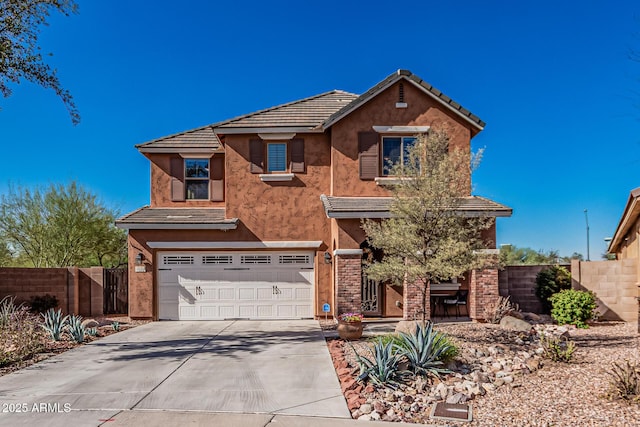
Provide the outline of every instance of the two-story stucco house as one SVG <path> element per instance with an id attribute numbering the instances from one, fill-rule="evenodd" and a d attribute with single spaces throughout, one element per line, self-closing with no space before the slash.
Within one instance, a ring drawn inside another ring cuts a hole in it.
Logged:
<path id="1" fill-rule="evenodd" d="M 151 161 L 151 204 L 119 218 L 116 225 L 129 231 L 129 315 L 135 318 L 166 319 L 211 319 L 242 318 L 265 319 L 313 318 L 350 311 L 365 311 L 380 316 L 411 316 L 417 308 L 408 291 L 388 285 L 371 283 L 362 277 L 362 250 L 366 237 L 360 225 L 362 218 L 388 218 L 390 195 L 386 182 L 385 161 L 402 161 L 403 146 L 431 127 L 446 126 L 452 144 L 470 150 L 470 140 L 484 128 L 484 122 L 411 72 L 400 69 L 361 95 L 336 90 L 137 145 L 137 149 Z M 499 296 L 497 270 L 472 271 L 453 286 L 469 289 L 469 314 L 474 318 L 483 319 L 482 307 Z M 490 200 L 469 194 L 461 209 L 467 215 L 511 216 L 511 209 Z M 495 222 L 486 237 L 495 244 Z"/>

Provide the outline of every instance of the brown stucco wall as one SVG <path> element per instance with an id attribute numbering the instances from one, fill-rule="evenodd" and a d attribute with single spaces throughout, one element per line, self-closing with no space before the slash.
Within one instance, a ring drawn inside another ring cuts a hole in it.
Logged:
<path id="1" fill-rule="evenodd" d="M 358 141 L 358 131 L 372 131 L 373 125 L 402 126 L 428 126 L 445 129 L 450 137 L 451 146 L 469 151 L 471 135 L 470 125 L 452 112 L 444 111 L 444 107 L 408 82 L 404 82 L 405 100 L 409 107 L 400 109 L 395 106 L 398 99 L 398 82 L 333 126 L 331 131 L 332 149 L 331 153 L 332 171 L 333 176 L 331 194 L 335 196 L 389 196 L 389 191 L 372 181 L 364 181 L 359 178 Z"/>
<path id="2" fill-rule="evenodd" d="M 188 200 L 175 202 L 171 200 L 171 188 L 170 161 L 172 157 L 181 157 L 176 154 L 151 154 L 147 153 L 146 156 L 151 162 L 151 189 L 150 193 L 151 207 L 224 207 L 224 202 L 215 202 L 204 200 Z M 216 153 L 215 156 L 224 156 L 224 154 Z"/>

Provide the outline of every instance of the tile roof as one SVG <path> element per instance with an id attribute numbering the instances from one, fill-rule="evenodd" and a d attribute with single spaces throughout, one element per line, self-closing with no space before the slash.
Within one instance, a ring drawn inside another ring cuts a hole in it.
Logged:
<path id="1" fill-rule="evenodd" d="M 326 213 L 329 218 L 387 218 L 391 216 L 389 209 L 393 199 L 392 197 L 343 197 L 327 196 L 323 194 L 320 197 Z M 457 211 L 470 216 L 476 215 L 481 213 L 489 216 L 500 217 L 511 216 L 512 212 L 511 208 L 485 198 L 478 196 L 470 196 L 462 198 L 460 206 L 456 207 Z"/>
<path id="2" fill-rule="evenodd" d="M 235 229 L 238 222 L 238 218 L 233 218 L 229 219 L 225 218 L 225 208 L 153 208 L 146 206 L 121 217 L 116 220 L 116 224 L 119 228 L 128 229 L 205 229 L 209 228 L 214 229 Z"/>
<path id="3" fill-rule="evenodd" d="M 216 125 L 216 129 L 223 130 L 233 128 L 291 127 L 302 127 L 312 129 L 318 128 L 329 116 L 338 111 L 358 97 L 354 94 L 339 90 L 334 90 L 325 93 L 262 110 L 225 121 Z"/>
<path id="4" fill-rule="evenodd" d="M 164 137 L 143 143 L 135 146 L 142 152 L 149 151 L 156 151 L 163 148 L 178 149 L 204 149 L 214 151 L 222 151 L 222 145 L 218 137 L 214 132 L 212 126 L 203 127 L 176 134 Z"/>
<path id="5" fill-rule="evenodd" d="M 481 130 L 486 124 L 486 123 L 456 102 L 431 85 L 416 75 L 407 70 L 398 70 L 360 96 L 342 109 L 331 116 L 323 123 L 323 128 L 325 129 L 331 126 L 344 117 L 396 82 L 402 79 L 410 81 L 426 92 L 434 97 L 443 104 L 465 118 Z"/>
<path id="6" fill-rule="evenodd" d="M 265 128 L 285 132 L 323 131 L 325 130 L 396 82 L 403 79 L 413 83 L 447 107 L 467 120 L 480 131 L 485 125 L 483 121 L 434 87 L 409 71 L 405 70 L 398 70 L 360 96 L 341 90 L 335 90 L 258 111 L 191 130 L 146 142 L 135 146 L 142 152 L 165 152 L 175 148 L 186 151 L 204 150 L 223 151 L 222 144 L 216 133 L 258 133 Z"/>
<path id="7" fill-rule="evenodd" d="M 609 243 L 607 251 L 609 253 L 614 253 L 620 250 L 622 244 L 630 229 L 636 224 L 638 217 L 640 217 L 640 205 L 638 201 L 640 197 L 640 187 L 632 190 L 630 193 L 622 215 L 612 239 Z"/>

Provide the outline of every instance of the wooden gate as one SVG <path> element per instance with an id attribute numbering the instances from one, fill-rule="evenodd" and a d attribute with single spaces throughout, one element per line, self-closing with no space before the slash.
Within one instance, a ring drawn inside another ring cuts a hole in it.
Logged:
<path id="1" fill-rule="evenodd" d="M 116 268 L 106 269 L 105 267 L 103 280 L 104 286 L 103 309 L 104 314 L 128 314 L 128 268 Z"/>

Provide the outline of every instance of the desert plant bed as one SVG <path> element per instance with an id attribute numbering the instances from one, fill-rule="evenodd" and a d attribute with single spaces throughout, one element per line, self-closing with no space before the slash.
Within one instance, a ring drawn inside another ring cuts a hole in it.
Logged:
<path id="1" fill-rule="evenodd" d="M 19 370 L 61 353 L 121 331 L 150 322 L 143 320 L 133 320 L 126 316 L 101 316 L 99 317 L 88 317 L 85 319 L 94 319 L 98 324 L 95 336 L 88 334 L 85 337 L 84 343 L 78 343 L 71 338 L 68 334 L 64 334 L 61 340 L 55 341 L 48 337 L 43 332 L 41 340 L 41 346 L 37 352 L 31 356 L 22 360 L 0 366 L 0 376 Z M 114 330 L 113 324 L 114 323 L 120 326 Z"/>
<path id="2" fill-rule="evenodd" d="M 429 414 L 432 403 L 445 401 L 471 404 L 473 408 L 473 421 L 453 425 L 466 426 L 623 426 L 637 425 L 640 418 L 640 404 L 623 399 L 611 400 L 611 392 L 614 364 L 625 360 L 640 361 L 637 325 L 621 322 L 594 322 L 587 330 L 568 326 L 536 325 L 537 334 L 530 335 L 503 329 L 497 324 L 468 323 L 436 324 L 435 329 L 444 333 L 458 346 L 460 354 L 446 366 L 453 372 L 438 378 L 431 376 L 415 376 L 394 389 L 355 380 L 359 373 L 356 353 L 368 355 L 376 341 L 364 339 L 347 344 L 340 340 L 329 340 L 328 344 L 344 394 L 353 417 L 358 419 L 421 423 L 436 425 L 452 425 L 451 421 L 430 419 Z M 568 362 L 554 361 L 547 357 L 538 337 L 542 334 L 561 334 L 575 344 L 575 350 Z M 323 325 L 323 329 L 328 329 L 331 325 Z"/>

